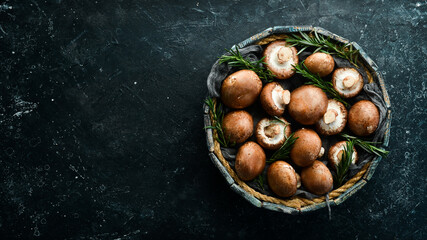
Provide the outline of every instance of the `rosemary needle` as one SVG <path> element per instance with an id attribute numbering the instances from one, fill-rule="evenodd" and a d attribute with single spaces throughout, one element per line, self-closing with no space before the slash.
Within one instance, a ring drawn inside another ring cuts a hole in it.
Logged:
<path id="1" fill-rule="evenodd" d="M 304 63 L 305 62 L 303 62 L 296 65 L 293 65 L 294 69 L 293 70 L 297 73 L 301 75 L 305 78 L 309 79 L 310 80 L 304 84 L 306 84 L 315 86 L 320 88 L 326 93 L 336 100 L 342 103 L 347 107 L 351 106 L 339 95 L 339 93 L 333 88 L 333 84 L 331 82 L 323 80 L 320 76 L 312 73 L 308 70 Z"/>
<path id="2" fill-rule="evenodd" d="M 207 128 L 213 129 L 217 131 L 217 135 L 216 139 L 220 144 L 221 146 L 226 147 L 231 147 L 235 145 L 234 143 L 229 143 L 229 139 L 225 138 L 222 125 L 224 114 L 222 110 L 222 106 L 220 102 L 216 105 L 213 99 L 209 97 L 205 100 L 205 104 L 209 107 L 210 111 L 211 112 L 213 121 L 211 126 L 204 127 Z"/>
<path id="3" fill-rule="evenodd" d="M 337 188 L 341 186 L 344 180 L 348 173 L 348 170 L 352 162 L 353 152 L 354 140 L 350 140 L 346 142 L 346 146 L 344 147 L 344 151 L 342 155 L 341 161 L 336 166 L 336 170 L 333 175 L 334 182 L 335 188 Z"/>
<path id="4" fill-rule="evenodd" d="M 291 46 L 295 46 L 302 47 L 298 53 L 299 54 L 308 48 L 315 48 L 314 53 L 320 51 L 329 54 L 334 54 L 341 58 L 347 59 L 349 61 L 355 66 L 358 67 L 357 63 L 358 61 L 359 51 L 353 47 L 350 43 L 344 44 L 338 42 L 332 41 L 330 37 L 326 38 L 322 35 L 319 35 L 315 30 L 313 34 L 308 34 L 303 32 L 299 32 L 300 36 L 293 34 L 289 36 L 289 37 L 285 39 Z"/>
<path id="5" fill-rule="evenodd" d="M 254 71 L 260 78 L 261 79 L 266 81 L 269 82 L 273 81 L 273 80 L 275 76 L 272 72 L 264 67 L 265 63 L 264 61 L 264 57 L 256 61 L 250 61 L 242 56 L 237 46 L 235 50 L 230 49 L 230 50 L 225 49 L 230 55 L 231 56 L 225 55 L 221 56 L 219 62 L 222 63 L 227 63 L 229 66 L 234 67 L 241 69 L 246 69 Z"/>
<path id="6" fill-rule="evenodd" d="M 375 142 L 365 141 L 356 137 L 348 135 L 349 134 L 342 134 L 340 135 L 348 140 L 353 140 L 356 145 L 360 147 L 366 151 L 370 153 L 372 153 L 378 156 L 385 157 L 389 154 L 389 151 L 385 150 L 381 148 L 376 147 L 374 144 L 378 144 L 378 142 Z"/>

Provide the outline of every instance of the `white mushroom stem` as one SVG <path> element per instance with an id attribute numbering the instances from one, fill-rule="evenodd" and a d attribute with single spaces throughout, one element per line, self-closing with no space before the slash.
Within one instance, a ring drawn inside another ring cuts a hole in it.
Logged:
<path id="1" fill-rule="evenodd" d="M 324 114 L 323 119 L 326 124 L 329 124 L 335 121 L 337 116 L 338 116 L 338 112 L 336 110 L 332 109 L 328 109 L 326 113 Z"/>
<path id="2" fill-rule="evenodd" d="M 264 132 L 267 137 L 272 138 L 273 138 L 280 133 L 280 126 L 277 124 L 273 124 L 269 125 L 264 128 Z"/>
<path id="3" fill-rule="evenodd" d="M 280 47 L 280 48 L 277 53 L 278 63 L 281 64 L 285 63 L 285 62 L 289 61 L 292 56 L 292 50 L 290 48 L 286 47 Z"/>
<path id="4" fill-rule="evenodd" d="M 296 172 L 297 184 L 297 188 L 300 188 L 301 186 L 301 178 L 299 174 L 297 173 Z"/>
<path id="5" fill-rule="evenodd" d="M 355 85 L 356 81 L 356 80 L 353 76 L 349 75 L 350 76 L 346 76 L 343 80 L 343 84 L 344 88 L 349 89 Z"/>
<path id="6" fill-rule="evenodd" d="M 318 158 L 324 157 L 323 156 L 325 152 L 325 150 L 322 146 L 318 155 Z"/>
<path id="7" fill-rule="evenodd" d="M 282 104 L 284 105 L 288 105 L 290 101 L 290 91 L 288 90 L 283 90 L 282 93 L 282 98 L 281 96 Z"/>

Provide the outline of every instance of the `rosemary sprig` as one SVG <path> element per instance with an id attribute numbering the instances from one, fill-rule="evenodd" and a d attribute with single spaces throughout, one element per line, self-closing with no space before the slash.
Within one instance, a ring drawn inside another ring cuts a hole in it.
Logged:
<path id="1" fill-rule="evenodd" d="M 332 41 L 330 37 L 326 38 L 322 35 L 319 35 L 315 30 L 313 34 L 310 35 L 303 32 L 299 32 L 301 36 L 294 34 L 290 35 L 289 37 L 285 39 L 291 46 L 295 46 L 302 47 L 298 54 L 299 54 L 308 48 L 311 47 L 315 48 L 314 53 L 319 51 L 330 54 L 336 54 L 338 57 L 346 59 L 351 62 L 354 66 L 358 67 L 357 63 L 358 61 L 359 51 L 353 47 L 350 43 L 344 44 L 338 42 Z"/>
<path id="2" fill-rule="evenodd" d="M 349 166 L 350 166 L 352 162 L 353 151 L 354 141 L 350 140 L 346 142 L 346 146 L 344 147 L 344 151 L 342 155 L 342 159 L 341 160 L 336 167 L 336 171 L 333 173 L 333 177 L 335 188 L 337 188 L 341 186 L 344 180 L 348 173 Z"/>
<path id="3" fill-rule="evenodd" d="M 303 62 L 296 65 L 293 65 L 294 69 L 295 72 L 310 80 L 304 84 L 313 85 L 320 88 L 326 93 L 336 100 L 342 103 L 347 107 L 351 106 L 339 95 L 339 94 L 333 87 L 333 86 L 332 82 L 326 81 L 322 79 L 319 75 L 311 73 L 307 68 L 304 63 L 305 62 Z"/>
<path id="4" fill-rule="evenodd" d="M 217 136 L 215 139 L 219 142 L 221 146 L 226 147 L 231 147 L 235 145 L 235 143 L 230 143 L 229 139 L 225 138 L 222 125 L 224 114 L 222 110 L 222 106 L 221 103 L 215 104 L 214 99 L 210 97 L 205 100 L 205 104 L 209 107 L 210 111 L 211 112 L 213 121 L 211 126 L 204 127 L 207 128 L 213 129 L 217 131 Z"/>
<path id="5" fill-rule="evenodd" d="M 220 57 L 220 63 L 227 63 L 229 66 L 234 67 L 241 69 L 248 69 L 254 71 L 260 78 L 261 79 L 266 81 L 269 82 L 273 81 L 273 80 L 275 76 L 272 72 L 264 67 L 265 63 L 264 61 L 264 57 L 260 59 L 257 61 L 250 61 L 243 57 L 240 53 L 238 47 L 236 47 L 235 50 L 230 49 L 230 50 L 225 49 L 227 50 L 226 51 L 231 54 L 230 56 L 224 55 Z"/>
<path id="6" fill-rule="evenodd" d="M 259 187 L 263 190 L 264 190 L 264 179 L 263 174 L 260 174 L 256 179 L 256 181 Z"/>
<path id="7" fill-rule="evenodd" d="M 284 132 L 286 139 L 282 146 L 274 153 L 273 154 L 267 162 L 267 163 L 271 163 L 277 160 L 283 160 L 289 158 L 289 155 L 293 145 L 298 138 L 299 137 L 294 137 L 294 133 L 293 133 L 288 137 L 286 137 L 286 128 L 288 125 L 287 123 L 284 129 Z"/>
<path id="8" fill-rule="evenodd" d="M 349 134 L 342 134 L 340 135 L 348 140 L 353 140 L 356 145 L 360 147 L 366 151 L 370 153 L 372 153 L 378 156 L 385 157 L 389 154 L 389 151 L 385 150 L 381 148 L 376 147 L 374 144 L 379 144 L 379 142 L 375 142 L 365 141 L 356 137 L 348 135 Z"/>

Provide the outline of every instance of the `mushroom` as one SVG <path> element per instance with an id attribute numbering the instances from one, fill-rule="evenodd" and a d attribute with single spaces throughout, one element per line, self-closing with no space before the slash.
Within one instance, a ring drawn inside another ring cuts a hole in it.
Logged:
<path id="1" fill-rule="evenodd" d="M 298 130 L 294 133 L 294 137 L 297 138 L 290 152 L 290 157 L 297 166 L 304 167 L 311 165 L 316 159 L 324 155 L 324 150 L 322 146 L 322 143 L 320 138 L 316 132 L 310 129 L 305 129 L 303 128 Z"/>
<path id="2" fill-rule="evenodd" d="M 266 84 L 262 90 L 260 95 L 260 99 L 262 106 L 266 112 L 270 115 L 275 116 L 279 116 L 283 114 L 285 110 L 285 106 L 289 104 L 290 100 L 290 94 L 289 90 L 284 90 L 280 84 L 276 82 L 273 82 Z"/>
<path id="3" fill-rule="evenodd" d="M 239 109 L 245 108 L 253 104 L 257 99 L 261 91 L 262 87 L 262 82 L 256 73 L 250 70 L 240 70 L 228 76 L 223 82 L 221 88 L 221 99 L 224 104 L 230 108 Z"/>
<path id="4" fill-rule="evenodd" d="M 362 76 L 356 69 L 352 68 L 339 68 L 334 71 L 334 72 L 332 76 L 332 81 L 333 87 L 339 94 L 341 96 L 344 98 L 350 98 L 354 97 L 359 94 L 362 89 L 364 85 L 363 78 Z"/>
<path id="5" fill-rule="evenodd" d="M 295 171 L 291 165 L 284 161 L 275 161 L 268 169 L 267 174 L 267 178 L 268 184 L 270 188 L 273 192 L 281 197 L 289 197 L 295 194 L 297 189 L 298 182 L 297 175 Z"/>
<path id="6" fill-rule="evenodd" d="M 288 122 L 284 118 L 280 117 L 280 120 L 265 118 L 261 119 L 258 123 L 256 127 L 256 138 L 258 143 L 263 147 L 270 150 L 275 150 L 281 147 L 285 141 L 287 137 L 289 137 L 291 133 L 291 129 Z"/>
<path id="7" fill-rule="evenodd" d="M 316 124 L 316 129 L 320 134 L 329 136 L 330 135 L 334 135 L 339 133 L 343 131 L 347 122 L 347 111 L 345 107 L 342 103 L 338 101 L 333 99 L 329 99 L 326 113 L 323 116 Z"/>
<path id="8" fill-rule="evenodd" d="M 267 68 L 275 75 L 277 79 L 287 79 L 294 75 L 295 72 L 293 71 L 294 67 L 292 65 L 298 64 L 298 60 L 297 51 L 295 47 L 290 47 L 286 41 L 274 41 L 268 45 L 264 51 L 264 60 L 267 65 Z"/>
<path id="9" fill-rule="evenodd" d="M 222 124 L 224 133 L 224 137 L 232 143 L 242 143 L 246 141 L 253 133 L 253 119 L 251 115 L 247 112 L 243 110 L 236 110 L 238 111 L 233 111 L 226 114 L 224 118 Z"/>
<path id="10" fill-rule="evenodd" d="M 304 63 L 308 70 L 312 73 L 317 74 L 321 77 L 323 77 L 329 75 L 333 70 L 335 66 L 334 60 L 332 56 L 328 54 L 320 52 L 316 52 L 307 57 Z"/>
<path id="11" fill-rule="evenodd" d="M 333 180 L 332 175 L 329 169 L 321 162 L 316 160 L 312 165 L 302 169 L 301 173 L 301 177 L 302 185 L 310 192 L 317 195 L 321 195 L 325 194 L 331 190 L 333 186 Z"/>
<path id="12" fill-rule="evenodd" d="M 249 181 L 254 179 L 261 174 L 265 167 L 266 163 L 266 156 L 263 149 L 256 143 L 251 141 L 248 141 L 239 148 L 236 156 L 235 167 L 236 172 L 239 178 L 244 181 Z"/>
<path id="13" fill-rule="evenodd" d="M 344 151 L 345 153 L 346 141 L 341 141 L 339 142 L 338 142 L 331 147 L 328 152 L 328 157 L 329 163 L 333 168 L 337 168 L 335 167 L 338 166 L 339 162 L 341 162 Z M 355 147 L 353 147 L 352 162 L 352 164 L 356 164 L 356 163 L 358 159 L 358 154 Z"/>
<path id="14" fill-rule="evenodd" d="M 310 85 L 304 85 L 292 91 L 291 98 L 288 108 L 289 113 L 293 119 L 300 123 L 304 125 L 308 125 L 315 124 L 326 112 L 328 104 L 328 99 L 326 95 L 320 88 Z"/>
<path id="15" fill-rule="evenodd" d="M 378 126 L 380 117 L 379 112 L 375 104 L 370 101 L 366 100 L 361 100 L 352 106 L 349 111 L 348 121 L 348 125 L 350 129 L 355 135 L 362 136 L 367 136 L 375 132 Z"/>

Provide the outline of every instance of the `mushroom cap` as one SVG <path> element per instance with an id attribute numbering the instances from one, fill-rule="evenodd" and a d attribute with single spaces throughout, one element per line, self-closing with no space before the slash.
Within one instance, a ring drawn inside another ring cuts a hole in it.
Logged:
<path id="1" fill-rule="evenodd" d="M 273 192 L 281 197 L 289 197 L 295 194 L 297 189 L 298 179 L 297 181 L 297 176 L 295 171 L 291 165 L 284 161 L 275 161 L 268 169 L 267 174 L 267 178 L 268 184 L 270 188 Z"/>
<path id="2" fill-rule="evenodd" d="M 251 141 L 248 141 L 239 148 L 236 157 L 235 165 L 235 169 L 237 174 L 241 180 L 246 181 L 252 180 L 262 173 L 265 167 L 266 163 L 266 156 L 263 149 L 256 143 Z"/>
<path id="3" fill-rule="evenodd" d="M 261 92 L 260 97 L 261 104 L 263 108 L 269 115 L 274 116 L 278 116 L 283 115 L 283 114 L 285 110 L 285 106 L 289 103 L 290 97 L 290 93 L 288 90 L 284 90 L 280 84 L 276 82 L 272 82 L 265 85 Z"/>
<path id="4" fill-rule="evenodd" d="M 227 113 L 224 117 L 222 124 L 223 125 L 224 137 L 232 143 L 242 143 L 246 141 L 253 133 L 253 119 L 251 115 L 247 112 L 243 110 L 238 110 Z"/>
<path id="5" fill-rule="evenodd" d="M 334 121 L 329 123 L 330 124 L 325 123 L 325 118 L 326 112 L 325 114 L 316 124 L 316 129 L 320 134 L 329 136 L 337 134 L 343 131 L 347 122 L 347 111 L 345 107 L 342 103 L 338 101 L 333 99 L 329 99 L 328 102 L 327 112 L 332 112 L 337 114 Z"/>
<path id="6" fill-rule="evenodd" d="M 320 138 L 318 134 L 314 131 L 310 129 L 305 129 L 303 128 L 298 130 L 294 134 L 294 138 L 298 138 L 295 142 L 290 152 L 290 157 L 297 166 L 304 167 L 311 165 L 318 157 L 322 147 L 322 143 Z"/>
<path id="7" fill-rule="evenodd" d="M 299 87 L 291 92 L 291 99 L 288 108 L 289 113 L 293 119 L 300 123 L 304 125 L 308 125 L 315 124 L 319 119 L 323 117 L 327 109 L 328 104 L 328 100 L 327 96 L 320 88 L 310 85 L 304 85 Z"/>
<path id="8" fill-rule="evenodd" d="M 354 97 L 359 94 L 362 89 L 364 85 L 363 78 L 362 76 L 356 69 L 352 68 L 339 68 L 334 71 L 334 72 L 332 76 L 332 81 L 333 87 L 339 94 L 341 96 L 344 98 L 350 98 Z M 351 82 L 350 85 L 352 86 L 348 86 L 346 82 Z M 346 80 L 351 80 L 349 81 Z"/>
<path id="9" fill-rule="evenodd" d="M 341 141 L 339 142 L 338 142 L 331 147 L 330 148 L 328 152 L 328 157 L 329 163 L 334 169 L 338 165 L 341 160 L 339 154 L 340 151 L 344 151 L 346 145 L 346 141 Z M 358 154 L 355 147 L 353 145 L 352 164 L 356 164 L 356 163 L 358 160 Z"/>
<path id="10" fill-rule="evenodd" d="M 329 169 L 321 162 L 316 160 L 312 165 L 302 169 L 301 173 L 301 177 L 302 185 L 310 192 L 317 195 L 321 195 L 325 194 L 332 189 L 333 185 L 333 180 L 332 175 Z"/>
<path id="11" fill-rule="evenodd" d="M 321 77 L 323 77 L 329 75 L 333 70 L 335 66 L 335 64 L 334 60 L 332 56 L 328 54 L 320 52 L 315 52 L 317 53 L 312 54 L 308 57 L 305 59 L 304 63 L 308 70 L 312 73 L 317 74 Z"/>
<path id="12" fill-rule="evenodd" d="M 292 65 L 298 64 L 299 60 L 298 61 L 297 51 L 295 47 L 289 47 L 289 45 L 286 41 L 280 40 L 279 41 L 275 41 L 269 44 L 264 51 L 264 61 L 267 65 L 266 67 L 275 75 L 277 79 L 288 79 L 296 73 L 293 70 L 294 67 Z"/>
<path id="13" fill-rule="evenodd" d="M 349 111 L 348 121 L 348 125 L 350 129 L 355 135 L 360 136 L 367 136 L 375 132 L 378 126 L 379 122 L 380 115 L 378 109 L 375 104 L 370 101 L 366 100 L 361 100 L 352 106 Z"/>
<path id="14" fill-rule="evenodd" d="M 275 150 L 281 147 L 285 141 L 287 137 L 289 137 L 291 133 L 291 128 L 288 122 L 282 117 L 280 117 L 281 122 L 275 119 L 264 118 L 259 121 L 256 127 L 256 138 L 258 143 L 263 147 L 270 150 Z"/>
<path id="15" fill-rule="evenodd" d="M 261 91 L 262 87 L 262 82 L 258 76 L 254 71 L 248 70 L 240 70 L 229 75 L 223 82 L 221 88 L 221 99 L 224 104 L 230 108 L 239 109 L 245 108 L 253 104 L 257 99 Z"/>

